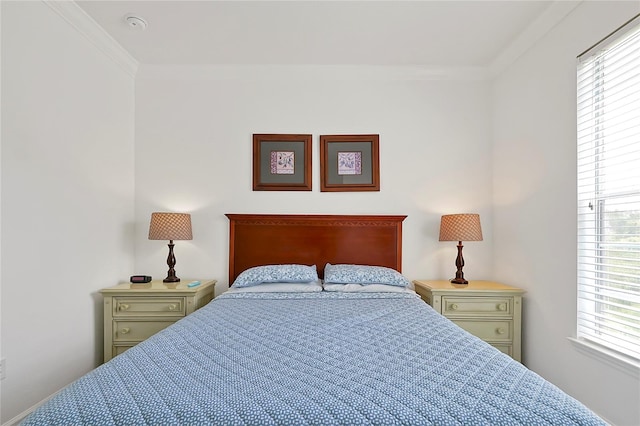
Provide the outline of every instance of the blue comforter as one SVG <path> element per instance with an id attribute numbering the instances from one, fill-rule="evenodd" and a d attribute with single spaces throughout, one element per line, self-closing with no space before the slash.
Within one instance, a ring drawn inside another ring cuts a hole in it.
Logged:
<path id="1" fill-rule="evenodd" d="M 24 421 L 25 425 L 432 425 L 600 425 L 606 424 L 576 400 L 509 357 L 461 329 L 410 294 L 356 293 L 320 293 L 223 294 L 206 306 L 77 380 L 35 411 Z"/>

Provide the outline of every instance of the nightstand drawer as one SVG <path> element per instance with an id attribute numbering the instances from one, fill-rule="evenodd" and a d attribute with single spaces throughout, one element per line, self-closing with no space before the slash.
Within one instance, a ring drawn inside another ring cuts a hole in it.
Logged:
<path id="1" fill-rule="evenodd" d="M 513 321 L 490 321 L 468 320 L 454 320 L 455 323 L 462 328 L 480 338 L 487 341 L 500 341 L 511 342 L 513 337 Z"/>
<path id="2" fill-rule="evenodd" d="M 112 347 L 112 352 L 114 357 L 124 352 L 134 346 L 135 345 L 118 345 Z"/>
<path id="3" fill-rule="evenodd" d="M 174 320 L 135 321 L 113 321 L 113 342 L 139 342 L 148 338 L 167 327 L 175 322 Z"/>
<path id="4" fill-rule="evenodd" d="M 491 316 L 502 316 L 509 317 L 513 315 L 513 299 L 508 297 L 454 297 L 442 296 L 442 313 L 446 316 L 484 315 L 491 314 Z"/>
<path id="5" fill-rule="evenodd" d="M 513 357 L 513 348 L 511 345 L 505 344 L 495 343 L 491 343 L 491 345 L 505 354 Z"/>
<path id="6" fill-rule="evenodd" d="M 185 297 L 113 297 L 113 317 L 149 316 L 150 314 L 154 316 L 185 316 Z"/>
<path id="7" fill-rule="evenodd" d="M 437 312 L 442 314 L 467 331 L 490 344 L 499 350 L 521 362 L 522 318 L 522 295 L 524 291 L 515 287 L 491 281 L 471 281 L 466 285 L 458 285 L 446 280 L 414 280 L 413 283 L 417 293 Z"/>
<path id="8" fill-rule="evenodd" d="M 216 280 L 198 280 L 202 284 L 192 287 L 187 286 L 192 280 L 187 280 L 177 283 L 166 283 L 161 280 L 155 280 L 142 286 L 125 283 L 102 289 L 104 311 L 104 361 L 106 362 L 130 348 L 143 341 L 210 302 L 214 297 Z"/>

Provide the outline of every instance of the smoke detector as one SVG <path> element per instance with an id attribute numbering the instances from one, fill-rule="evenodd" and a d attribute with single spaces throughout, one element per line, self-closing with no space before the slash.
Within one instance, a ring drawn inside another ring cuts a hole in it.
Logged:
<path id="1" fill-rule="evenodd" d="M 146 29 L 147 27 L 147 23 L 142 17 L 132 14 L 127 14 L 124 19 L 127 25 L 132 29 L 142 31 Z"/>

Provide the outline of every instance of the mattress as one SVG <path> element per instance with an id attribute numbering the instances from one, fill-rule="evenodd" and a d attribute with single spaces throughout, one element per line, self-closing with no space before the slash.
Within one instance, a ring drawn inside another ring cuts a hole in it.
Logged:
<path id="1" fill-rule="evenodd" d="M 412 294 L 402 293 L 238 293 L 221 295 L 206 306 L 94 370 L 70 385 L 32 413 L 22 424 L 27 425 L 442 425 L 601 425 L 606 424 L 579 402 L 519 363 L 455 325 Z"/>

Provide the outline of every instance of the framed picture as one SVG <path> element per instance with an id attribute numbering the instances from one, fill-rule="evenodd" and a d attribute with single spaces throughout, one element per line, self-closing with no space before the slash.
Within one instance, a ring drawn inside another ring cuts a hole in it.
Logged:
<path id="1" fill-rule="evenodd" d="M 253 191 L 311 191 L 312 187 L 311 162 L 311 153 L 312 135 L 300 134 L 253 134 Z"/>
<path id="2" fill-rule="evenodd" d="M 379 135 L 320 135 L 321 191 L 326 192 L 353 191 L 380 191 L 379 166 Z"/>

